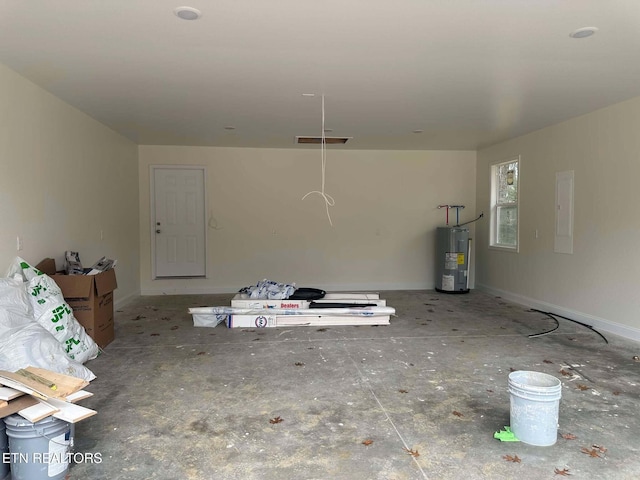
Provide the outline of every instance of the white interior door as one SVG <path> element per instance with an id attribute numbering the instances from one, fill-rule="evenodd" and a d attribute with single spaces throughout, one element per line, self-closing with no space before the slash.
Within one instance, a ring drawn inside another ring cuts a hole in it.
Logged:
<path id="1" fill-rule="evenodd" d="M 164 167 L 152 167 L 153 188 L 152 197 L 154 204 L 152 210 L 154 214 L 152 235 L 154 240 L 155 277 L 205 277 L 206 254 L 204 168 Z"/>

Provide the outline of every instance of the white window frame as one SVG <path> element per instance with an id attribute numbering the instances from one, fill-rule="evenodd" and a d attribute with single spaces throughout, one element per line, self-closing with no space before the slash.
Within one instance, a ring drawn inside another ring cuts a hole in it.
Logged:
<path id="1" fill-rule="evenodd" d="M 516 156 L 503 161 L 498 162 L 491 165 L 491 176 L 490 183 L 491 187 L 490 208 L 490 238 L 489 247 L 493 249 L 518 253 L 519 252 L 520 214 L 519 200 L 521 188 L 521 168 L 522 164 L 520 156 Z M 510 163 L 517 163 L 517 180 L 516 200 L 512 202 L 506 202 L 498 200 L 498 186 L 499 180 L 498 176 L 499 168 Z M 515 245 L 498 243 L 498 213 L 499 207 L 516 207 L 516 241 Z"/>

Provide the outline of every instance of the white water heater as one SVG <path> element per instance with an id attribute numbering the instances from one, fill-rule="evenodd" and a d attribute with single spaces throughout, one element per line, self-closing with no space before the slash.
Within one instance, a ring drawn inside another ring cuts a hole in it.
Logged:
<path id="1" fill-rule="evenodd" d="M 469 288 L 468 275 L 470 250 L 469 229 L 462 227 L 437 227 L 436 252 L 436 291 L 447 293 L 469 293 Z"/>

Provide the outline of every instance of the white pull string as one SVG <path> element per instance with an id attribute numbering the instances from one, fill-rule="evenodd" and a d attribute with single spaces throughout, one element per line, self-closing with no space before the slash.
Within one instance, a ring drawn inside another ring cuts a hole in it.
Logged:
<path id="1" fill-rule="evenodd" d="M 321 191 L 316 190 L 309 192 L 302 197 L 302 201 L 312 194 L 318 194 L 323 198 L 325 205 L 327 215 L 330 225 L 333 226 L 329 210 L 329 207 L 335 205 L 335 201 L 331 195 L 325 193 L 325 183 L 326 161 L 326 152 L 325 129 L 325 104 L 324 93 L 322 96 L 322 123 L 321 146 L 321 172 L 322 177 L 321 182 Z"/>

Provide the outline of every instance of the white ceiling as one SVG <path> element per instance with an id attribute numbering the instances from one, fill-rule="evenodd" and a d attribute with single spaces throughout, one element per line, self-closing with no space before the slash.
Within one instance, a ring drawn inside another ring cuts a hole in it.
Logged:
<path id="1" fill-rule="evenodd" d="M 640 95 L 640 0 L 76 0 L 0 0 L 0 62 L 139 144 L 315 148 L 294 145 L 295 135 L 321 135 L 321 95 L 325 95 L 327 135 L 353 137 L 344 148 L 369 149 L 477 149 Z M 192 21 L 180 20 L 173 11 L 184 4 L 201 10 L 202 18 Z M 583 39 L 570 38 L 572 30 L 589 26 L 599 27 L 596 35 Z"/>

